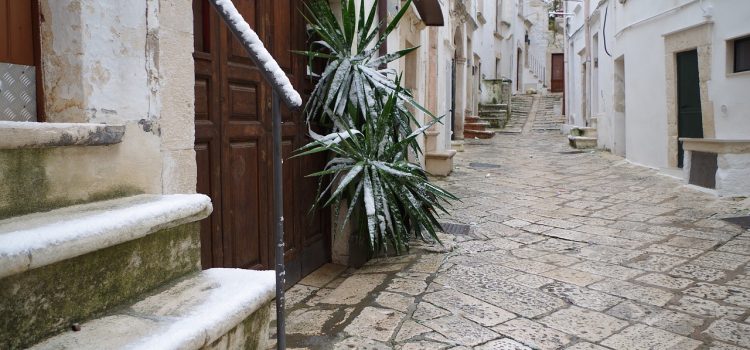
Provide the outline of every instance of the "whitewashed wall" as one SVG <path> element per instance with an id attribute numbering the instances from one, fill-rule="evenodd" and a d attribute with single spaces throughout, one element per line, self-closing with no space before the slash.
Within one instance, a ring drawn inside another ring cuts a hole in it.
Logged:
<path id="1" fill-rule="evenodd" d="M 600 146 L 612 149 L 618 133 L 614 107 L 615 103 L 615 60 L 624 57 L 625 67 L 625 121 L 626 157 L 633 162 L 657 168 L 667 168 L 670 163 L 668 132 L 667 71 L 665 55 L 665 36 L 710 22 L 711 32 L 710 80 L 708 84 L 708 95 L 714 117 L 715 137 L 719 139 L 750 139 L 750 101 L 746 92 L 750 89 L 750 73 L 728 74 L 726 40 L 750 34 L 750 22 L 746 19 L 750 9 L 750 2 L 743 0 L 706 0 L 628 1 L 624 4 L 611 0 L 599 2 L 592 1 L 591 35 L 599 34 L 599 46 L 593 48 L 598 56 L 598 83 L 588 87 L 598 86 L 597 91 L 590 91 L 590 97 L 598 99 L 591 104 L 598 106 L 592 113 L 598 120 Z M 568 11 L 576 14 L 569 19 L 567 53 L 567 109 L 569 121 L 577 125 L 583 125 L 581 78 L 582 72 L 579 51 L 584 48 L 583 11 L 581 6 L 570 3 Z M 606 30 L 602 30 L 605 10 L 609 8 Z M 607 36 L 607 43 L 611 57 L 604 50 L 603 34 Z"/>

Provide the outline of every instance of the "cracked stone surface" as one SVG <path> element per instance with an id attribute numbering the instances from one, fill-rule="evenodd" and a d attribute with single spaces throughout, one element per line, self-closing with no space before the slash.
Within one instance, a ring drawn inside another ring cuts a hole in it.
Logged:
<path id="1" fill-rule="evenodd" d="M 287 304 L 287 346 L 299 349 L 563 349 L 579 350 L 626 349 L 750 349 L 750 232 L 719 219 L 750 214 L 750 200 L 724 199 L 685 186 L 677 180 L 629 163 L 609 153 L 597 151 L 570 153 L 564 136 L 531 128 L 528 133 L 500 134 L 491 140 L 469 140 L 455 159 L 456 169 L 450 177 L 433 180 L 463 200 L 449 205 L 450 214 L 439 220 L 473 225 L 472 234 L 459 236 L 440 235 L 449 250 L 420 243 L 407 255 L 374 259 L 359 270 L 329 264 L 291 289 Z M 468 166 L 472 162 L 499 164 L 499 168 L 475 169 Z M 537 113 L 547 113 L 544 101 L 540 101 Z M 546 123 L 539 115 L 527 120 Z"/>

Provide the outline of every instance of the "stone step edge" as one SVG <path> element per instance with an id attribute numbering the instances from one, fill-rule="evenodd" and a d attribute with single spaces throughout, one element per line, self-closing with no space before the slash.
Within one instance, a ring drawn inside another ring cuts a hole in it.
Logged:
<path id="1" fill-rule="evenodd" d="M 599 140 L 595 137 L 593 137 L 579 136 L 569 135 L 568 138 L 570 140 L 590 141 L 595 141 Z"/>
<path id="2" fill-rule="evenodd" d="M 85 322 L 77 333 L 71 331 L 55 336 L 37 344 L 31 348 L 36 350 L 63 349 L 200 349 L 207 347 L 239 325 L 252 314 L 263 307 L 274 298 L 275 286 L 275 273 L 271 271 L 258 271 L 239 269 L 216 268 L 201 271 L 172 283 L 158 292 L 152 293 L 128 307 L 106 316 Z M 268 334 L 259 334 L 260 340 L 264 341 Z M 259 320 L 267 326 L 269 319 Z"/>
<path id="3" fill-rule="evenodd" d="M 125 131 L 125 125 L 117 125 L 86 123 L 44 123 L 32 122 L 0 121 L 0 149 L 46 148 L 72 146 L 103 146 L 116 144 L 121 142 Z"/>
<path id="4" fill-rule="evenodd" d="M 454 157 L 457 152 L 456 150 L 447 150 L 445 151 L 434 151 L 426 152 L 425 157 L 428 159 L 449 159 Z"/>
<path id="5" fill-rule="evenodd" d="M 36 213 L 0 220 L 0 279 L 9 276 L 140 238 L 160 230 L 203 219 L 211 213 L 212 209 L 210 198 L 201 194 L 176 194 L 174 195 L 141 195 L 72 206 L 41 213 Z"/>
<path id="6" fill-rule="evenodd" d="M 471 130 L 467 129 L 463 131 L 466 138 L 471 138 L 488 139 L 492 138 L 495 134 L 495 132 L 493 131 L 489 131 Z"/>

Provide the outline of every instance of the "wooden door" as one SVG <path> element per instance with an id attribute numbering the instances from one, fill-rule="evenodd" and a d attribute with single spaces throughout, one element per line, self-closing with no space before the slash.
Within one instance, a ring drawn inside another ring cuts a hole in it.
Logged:
<path id="1" fill-rule="evenodd" d="M 42 72 L 40 68 L 41 50 L 39 35 L 39 7 L 38 0 L 0 0 L 0 66 L 0 72 L 4 75 L 0 79 L 0 102 L 3 106 L 0 116 L 0 120 L 21 121 L 44 121 Z"/>
<path id="2" fill-rule="evenodd" d="M 196 92 L 196 156 L 198 167 L 198 192 L 209 194 L 214 204 L 214 212 L 202 225 L 202 261 L 204 267 L 234 267 L 256 269 L 272 269 L 274 260 L 273 237 L 274 228 L 272 188 L 271 90 L 241 46 L 206 0 L 194 0 Z M 283 109 L 282 146 L 284 157 L 284 203 L 287 279 L 291 284 L 329 260 L 327 212 L 307 213 L 314 198 L 315 179 L 304 179 L 305 175 L 322 168 L 326 158 L 290 158 L 294 150 L 306 143 L 304 119 L 301 114 Z M 256 31 L 292 82 L 303 94 L 312 88 L 305 75 L 305 59 L 289 51 L 306 47 L 305 23 L 299 12 L 300 1 L 286 0 L 234 0 L 235 5 L 246 20 Z"/>
<path id="3" fill-rule="evenodd" d="M 554 93 L 564 91 L 564 58 L 563 54 L 552 54 L 551 65 L 551 82 L 550 91 Z"/>
<path id="4" fill-rule="evenodd" d="M 693 50 L 676 54 L 677 68 L 677 92 L 678 114 L 678 137 L 697 138 L 702 138 L 703 134 L 702 117 L 700 95 L 700 85 L 697 50 Z M 678 167 L 683 168 L 683 163 L 684 150 L 682 143 L 678 141 Z"/>

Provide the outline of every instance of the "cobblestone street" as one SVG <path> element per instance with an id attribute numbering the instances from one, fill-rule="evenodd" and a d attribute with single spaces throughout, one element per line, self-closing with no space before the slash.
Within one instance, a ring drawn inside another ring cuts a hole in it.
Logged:
<path id="1" fill-rule="evenodd" d="M 457 156 L 457 170 L 449 177 L 435 181 L 463 199 L 443 221 L 471 225 L 469 234 L 444 235 L 445 248 L 421 245 L 405 256 L 375 259 L 359 270 L 329 264 L 289 290 L 287 328 L 289 348 L 322 349 L 567 349 L 586 350 L 609 349 L 750 349 L 750 232 L 718 218 L 747 215 L 748 201 L 724 199 L 686 187 L 677 180 L 631 164 L 606 152 L 583 152 L 570 150 L 564 137 L 555 132 L 531 132 L 527 134 L 499 134 L 493 140 L 467 141 L 466 151 Z"/>

